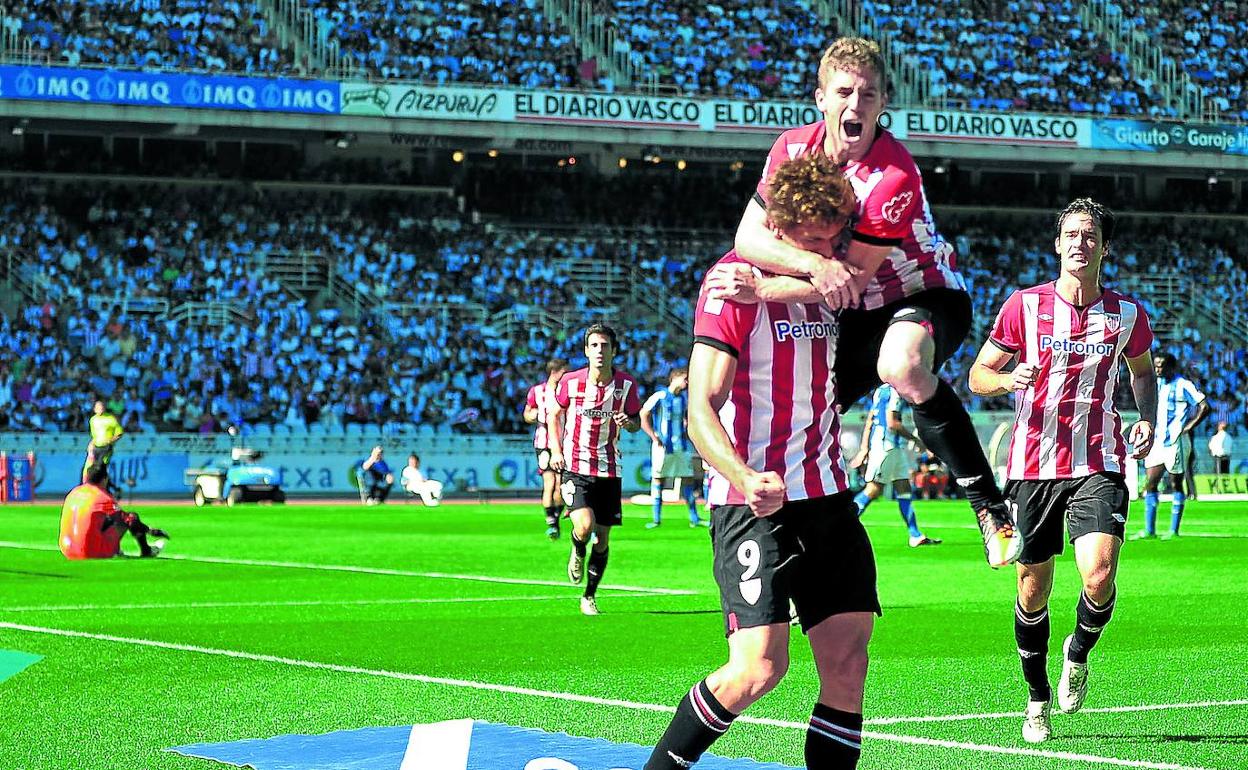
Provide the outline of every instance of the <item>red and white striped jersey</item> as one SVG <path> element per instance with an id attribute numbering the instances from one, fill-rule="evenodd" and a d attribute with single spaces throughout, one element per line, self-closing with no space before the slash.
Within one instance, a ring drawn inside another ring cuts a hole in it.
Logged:
<path id="1" fill-rule="evenodd" d="M 1038 375 L 1033 387 L 1014 393 L 1016 415 L 1007 464 L 1007 479 L 1044 480 L 1078 478 L 1102 471 L 1124 473 L 1126 452 L 1120 416 L 1113 403 L 1118 380 L 1120 357 L 1133 358 L 1148 352 L 1154 339 L 1145 309 L 1135 300 L 1107 288 L 1095 303 L 1081 308 L 1071 305 L 1057 293 L 1052 282 L 1014 292 L 1001 308 L 988 339 L 1003 351 L 1018 354 L 1019 362 L 1037 365 Z"/>
<path id="2" fill-rule="evenodd" d="M 921 174 L 908 150 L 888 130 L 878 129 L 877 135 L 866 156 L 860 161 L 851 161 L 843 168 L 859 202 L 852 228 L 852 239 L 869 245 L 892 247 L 862 295 L 862 308 L 875 309 L 929 289 L 940 288 L 966 290 L 966 283 L 957 271 L 954 248 L 936 229 L 922 184 Z M 765 208 L 771 174 L 784 162 L 809 153 L 823 153 L 827 125 L 821 121 L 783 132 L 770 151 L 755 197 Z"/>
<path id="3" fill-rule="evenodd" d="M 834 368 L 839 328 L 837 314 L 822 304 L 742 303 L 709 299 L 704 285 L 695 310 L 695 341 L 727 352 L 737 359 L 730 395 L 719 412 L 720 420 L 738 455 L 750 469 L 775 472 L 783 477 L 789 502 L 832 495 L 849 487 L 839 442 L 840 422 L 837 410 Z M 725 477 L 712 469 L 708 500 L 711 505 L 745 504 L 742 491 L 731 486 Z M 743 262 L 733 251 L 728 253 L 719 264 Z"/>
<path id="4" fill-rule="evenodd" d="M 534 448 L 540 450 L 549 449 L 548 436 L 548 420 L 550 412 L 550 402 L 553 397 L 555 388 L 544 381 L 532 386 L 527 393 L 526 402 L 526 408 L 535 408 L 537 412 L 537 421 L 535 426 L 534 441 Z"/>
<path id="5" fill-rule="evenodd" d="M 612 419 L 618 411 L 637 418 L 641 409 L 636 382 L 632 377 L 617 368 L 608 384 L 600 385 L 591 382 L 589 368 L 583 368 L 564 375 L 554 394 L 555 401 L 567 411 L 563 428 L 562 450 L 567 470 L 581 475 L 614 478 L 620 476 L 619 453 L 617 445 L 620 428 Z"/>

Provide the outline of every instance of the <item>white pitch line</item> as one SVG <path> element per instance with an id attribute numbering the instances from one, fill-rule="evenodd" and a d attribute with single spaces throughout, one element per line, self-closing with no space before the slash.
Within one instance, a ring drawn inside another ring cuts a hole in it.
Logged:
<path id="1" fill-rule="evenodd" d="M 210 602 L 156 603 L 103 605 L 40 605 L 9 607 L 0 607 L 0 612 L 106 611 L 121 610 L 198 609 L 253 607 L 347 606 L 474 603 L 479 602 L 538 601 L 568 601 L 570 596 L 564 594 L 558 595 L 482 597 L 404 598 L 345 600 L 305 600 L 234 602 L 228 601 Z M 640 598 L 647 596 L 641 594 L 624 594 L 611 599 Z"/>
<path id="2" fill-rule="evenodd" d="M 0 621 L 0 628 L 65 637 L 80 638 L 287 665 L 296 667 L 330 671 L 505 693 L 661 713 L 674 713 L 675 708 L 670 706 L 535 689 L 522 687 L 350 666 L 239 651 L 62 629 L 26 625 Z M 1151 770 L 1213 770 L 1208 768 L 1163 763 L 1120 759 L 1075 753 L 977 744 L 920 737 L 863 731 L 863 736 L 877 740 L 956 749 L 983 753 L 1038 757 Z M 736 722 L 785 728 L 806 731 L 809 723 L 741 715 Z"/>
<path id="3" fill-rule="evenodd" d="M 1186 702 L 1181 703 L 1082 708 L 1079 713 L 1121 713 L 1200 708 L 1239 706 L 1248 706 L 1248 699 L 1233 700 Z M 865 719 L 864 725 L 884 725 L 963 721 L 1004 718 L 1021 718 L 1025 715 L 1021 712 L 997 712 L 993 713 L 898 717 L 881 717 Z"/>
<path id="4" fill-rule="evenodd" d="M 329 571 L 407 577 L 485 582 L 501 584 L 526 585 L 567 588 L 581 590 L 578 586 L 572 585 L 565 581 L 537 579 L 530 579 L 401 570 L 388 568 L 339 565 L 187 555 L 164 553 L 159 558 L 163 560 L 170 560 L 243 566 Z M 682 596 L 697 595 L 696 591 L 664 588 L 602 584 L 599 589 L 669 596 Z M 59 551 L 56 546 L 0 541 L 0 548 L 43 551 Z"/>

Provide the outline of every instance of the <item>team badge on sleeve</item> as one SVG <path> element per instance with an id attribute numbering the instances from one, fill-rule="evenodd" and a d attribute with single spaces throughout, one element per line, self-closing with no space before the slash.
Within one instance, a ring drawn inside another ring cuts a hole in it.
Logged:
<path id="1" fill-rule="evenodd" d="M 882 206 L 881 211 L 882 216 L 891 223 L 896 224 L 900 222 L 904 214 L 913 200 L 915 194 L 911 191 L 903 191 L 888 201 Z"/>

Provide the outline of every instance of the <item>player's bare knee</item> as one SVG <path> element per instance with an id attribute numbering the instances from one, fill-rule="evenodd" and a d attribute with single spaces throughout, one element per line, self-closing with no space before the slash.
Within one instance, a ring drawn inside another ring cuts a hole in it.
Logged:
<path id="1" fill-rule="evenodd" d="M 859 645 L 847 646 L 839 652 L 835 659 L 830 661 L 825 679 L 830 679 L 823 684 L 841 692 L 850 692 L 861 689 L 865 680 L 869 662 L 869 654 L 865 644 Z"/>
<path id="2" fill-rule="evenodd" d="M 1109 599 L 1114 591 L 1115 570 L 1112 564 L 1108 561 L 1095 564 L 1083 577 L 1084 592 L 1098 604 Z"/>
<path id="3" fill-rule="evenodd" d="M 761 657 L 747 661 L 733 672 L 733 678 L 735 683 L 751 701 L 761 698 L 777 686 L 787 673 L 789 663 L 788 656 L 773 658 Z"/>
<path id="4" fill-rule="evenodd" d="M 911 404 L 922 403 L 930 398 L 937 384 L 937 379 L 924 365 L 922 358 L 917 354 L 909 354 L 894 360 L 881 359 L 876 369 L 882 381 L 894 387 L 902 399 Z"/>

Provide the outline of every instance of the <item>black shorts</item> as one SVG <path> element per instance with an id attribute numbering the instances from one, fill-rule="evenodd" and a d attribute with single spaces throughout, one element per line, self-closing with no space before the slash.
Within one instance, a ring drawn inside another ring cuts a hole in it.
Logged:
<path id="1" fill-rule="evenodd" d="M 596 525 L 609 527 L 622 525 L 622 483 L 620 478 L 601 477 L 589 476 L 563 471 L 560 491 L 565 502 L 572 511 L 587 508 L 592 511 Z"/>
<path id="2" fill-rule="evenodd" d="M 712 510 L 711 529 L 714 557 L 714 575 L 719 588 L 727 635 L 738 629 L 789 622 L 789 599 L 795 604 L 804 633 L 832 615 L 853 612 L 881 613 L 876 586 L 876 568 L 869 538 L 858 517 L 850 491 L 836 495 L 789 503 L 770 517 L 758 518 L 744 505 L 717 506 Z"/>
<path id="3" fill-rule="evenodd" d="M 550 461 L 551 453 L 549 449 L 535 449 L 535 452 L 537 467 L 540 473 L 545 473 L 552 470 L 550 466 Z"/>
<path id="4" fill-rule="evenodd" d="M 970 330 L 972 315 L 971 301 L 968 293 L 957 289 L 933 288 L 873 310 L 856 309 L 841 310 L 839 338 L 835 367 L 838 403 L 844 410 L 881 384 L 877 369 L 880 348 L 887 330 L 893 323 L 905 321 L 920 323 L 927 327 L 935 342 L 934 372 L 956 353 Z"/>
<path id="5" fill-rule="evenodd" d="M 1114 473 L 1102 472 L 1075 479 L 1043 480 L 1008 480 L 1004 489 L 1005 495 L 1017 505 L 1017 526 L 1024 538 L 1024 547 L 1018 562 L 1024 564 L 1039 564 L 1063 552 L 1063 520 L 1072 543 L 1080 536 L 1091 533 L 1105 533 L 1122 540 L 1125 532 L 1129 495 L 1123 475 Z"/>

